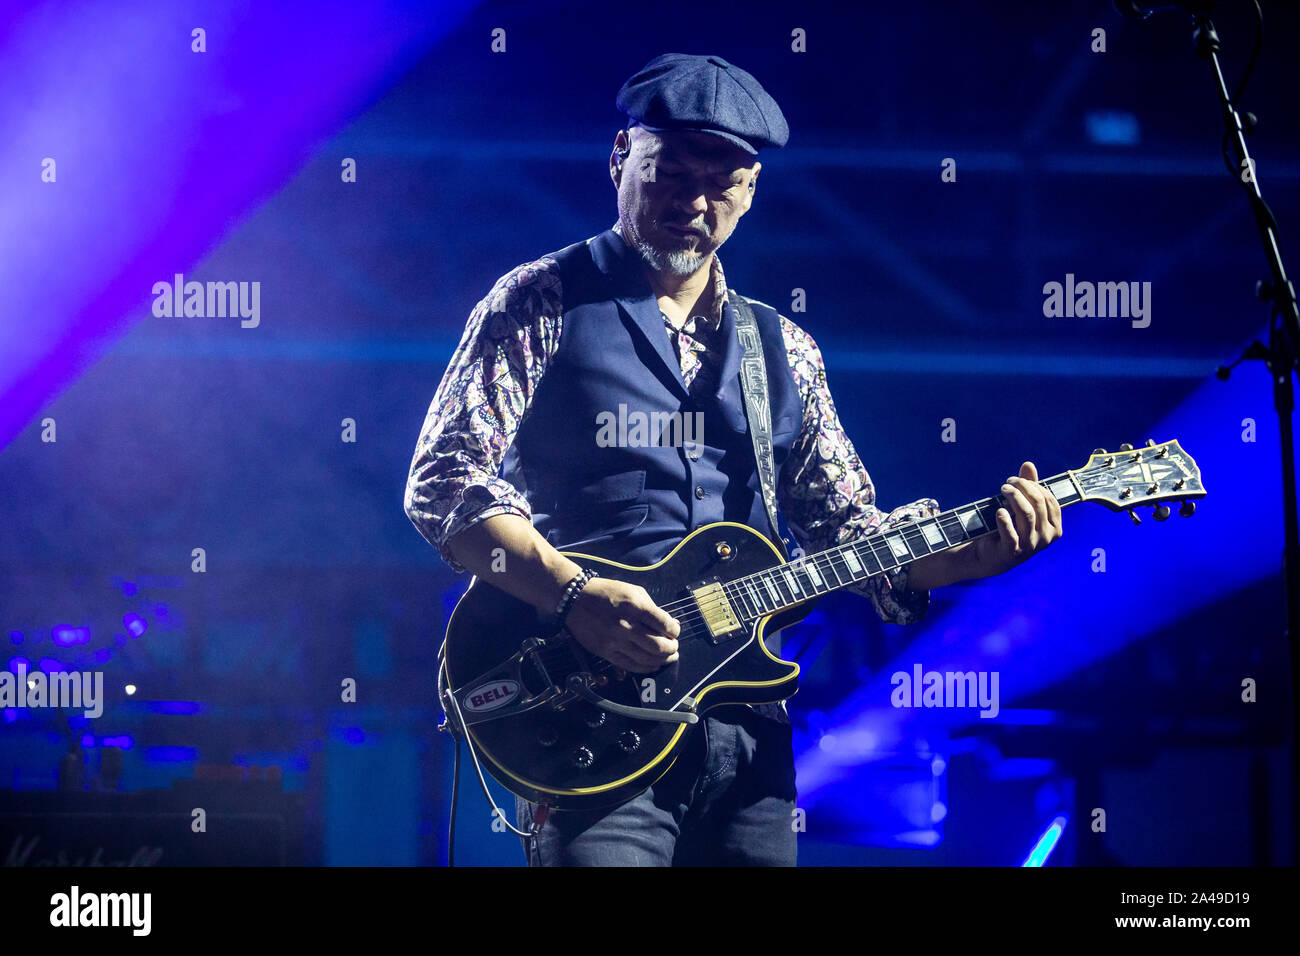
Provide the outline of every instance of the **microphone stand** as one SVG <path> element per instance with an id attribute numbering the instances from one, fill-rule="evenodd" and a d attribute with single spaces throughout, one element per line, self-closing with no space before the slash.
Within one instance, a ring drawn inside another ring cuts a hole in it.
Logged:
<path id="1" fill-rule="evenodd" d="M 1293 422 L 1294 396 L 1292 374 L 1300 365 L 1300 322 L 1295 291 L 1285 271 L 1280 250 L 1277 222 L 1262 196 L 1254 163 L 1248 151 L 1242 119 L 1231 100 L 1218 55 L 1220 42 L 1208 12 L 1212 3 L 1192 4 L 1194 49 L 1211 67 L 1227 135 L 1232 145 L 1239 173 L 1250 170 L 1244 185 L 1270 270 L 1270 279 L 1257 282 L 1256 297 L 1270 305 L 1270 332 L 1268 346 L 1254 340 L 1231 365 L 1217 369 L 1217 377 L 1226 381 L 1233 367 L 1245 360 L 1262 360 L 1272 376 L 1275 409 L 1279 419 L 1281 444 L 1284 529 L 1283 572 L 1286 612 L 1286 630 L 1284 637 L 1289 648 L 1292 692 L 1292 737 L 1293 795 L 1300 786 L 1300 683 L 1300 656 L 1296 642 L 1300 639 L 1300 536 L 1297 529 L 1297 503 Z M 1293 847 L 1293 864 L 1300 861 L 1300 832 Z"/>

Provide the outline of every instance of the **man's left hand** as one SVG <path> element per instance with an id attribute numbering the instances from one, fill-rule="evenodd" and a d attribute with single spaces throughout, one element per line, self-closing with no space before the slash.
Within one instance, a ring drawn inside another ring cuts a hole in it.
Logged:
<path id="1" fill-rule="evenodd" d="M 997 510 L 997 534 L 983 536 L 971 542 L 971 572 L 974 577 L 986 577 L 1000 574 L 1023 562 L 1062 536 L 1061 508 L 1054 496 L 1038 483 L 1038 474 L 1032 461 L 1021 465 L 1019 477 L 1011 477 L 1001 490 L 1007 503 Z"/>

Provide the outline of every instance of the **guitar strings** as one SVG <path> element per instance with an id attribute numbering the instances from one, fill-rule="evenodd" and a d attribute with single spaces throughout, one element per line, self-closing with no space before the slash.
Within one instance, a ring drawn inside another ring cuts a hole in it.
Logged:
<path id="1" fill-rule="evenodd" d="M 775 565 L 722 583 L 721 590 L 733 607 L 741 610 L 741 620 L 755 620 L 801 604 L 811 597 L 798 598 L 788 581 L 783 582 L 778 572 L 783 568 L 797 568 L 809 564 L 829 581 L 831 577 L 822 573 L 828 569 L 836 582 L 826 593 L 904 566 L 908 562 L 898 563 L 886 532 L 874 532 L 855 541 L 831 548 L 794 562 Z M 996 507 L 1001 498 L 992 497 L 935 515 L 929 519 L 942 535 L 945 550 L 954 546 L 944 527 L 944 518 L 956 523 L 963 536 L 957 543 L 963 543 L 996 531 L 986 512 Z M 710 636 L 706 625 L 701 633 L 694 633 L 699 625 L 705 625 L 704 613 L 707 608 L 721 604 L 720 598 L 704 605 L 694 596 L 676 600 L 661 607 L 682 623 L 683 632 L 678 640 L 698 640 Z M 850 579 L 845 583 L 832 560 L 837 555 L 842 556 L 851 550 L 860 561 L 868 552 L 879 568 L 860 575 L 841 559 Z M 768 586 L 780 602 L 787 600 L 781 592 L 782 582 L 796 600 L 768 611 L 762 607 L 760 582 Z M 919 536 L 930 546 L 923 529 L 924 521 L 900 526 L 896 529 L 911 553 L 910 541 Z M 968 510 L 974 510 L 984 524 L 984 531 L 972 535 L 959 514 Z M 572 654 L 564 647 L 552 645 L 538 650 L 542 662 L 558 663 L 555 654 Z M 1039 479 L 1038 483 L 1045 486 L 1063 476 L 1058 475 L 1048 479 Z M 746 607 L 756 604 L 760 613 L 754 617 Z M 751 586 L 761 598 L 756 601 L 752 593 L 746 595 Z M 606 662 L 597 671 L 617 668 Z M 761 581 L 761 575 L 770 575 L 769 581 Z M 924 556 L 911 555 L 911 561 Z M 812 597 L 820 596 L 815 590 Z"/>
<path id="2" fill-rule="evenodd" d="M 801 562 L 778 565 L 734 579 L 724 584 L 723 589 L 732 598 L 743 597 L 742 585 L 758 585 L 761 574 L 772 574 L 778 596 L 784 601 L 780 591 L 781 579 L 774 574 L 781 568 L 794 568 L 798 565 L 810 564 L 820 572 L 829 569 L 837 582 L 829 591 L 845 586 L 832 559 L 850 549 L 860 561 L 868 551 L 880 569 L 859 577 L 844 563 L 850 575 L 850 583 L 855 583 L 903 565 L 898 563 L 888 564 L 886 559 L 897 560 L 884 532 L 877 532 L 843 546 L 832 548 L 804 558 Z M 941 521 L 945 517 L 959 522 L 957 512 L 963 508 L 933 516 L 944 539 L 946 549 L 954 546 L 944 531 Z M 912 538 L 925 535 L 920 522 L 897 529 L 907 544 L 908 532 L 912 531 Z M 967 507 L 976 509 L 987 527 L 989 521 L 983 512 L 989 506 L 995 503 L 998 499 L 986 499 Z M 662 607 L 670 613 L 697 602 L 694 598 L 684 598 Z M 959 525 L 965 536 L 958 544 L 991 532 L 992 528 L 974 535 Z M 793 601 L 794 605 L 802 602 L 805 598 Z M 923 556 L 912 555 L 913 560 Z"/>
<path id="3" fill-rule="evenodd" d="M 792 565 L 777 565 L 777 566 L 737 578 L 723 584 L 722 590 L 731 598 L 743 597 L 745 584 L 758 586 L 758 580 L 761 575 L 776 572 Z M 831 559 L 838 551 L 827 551 L 805 558 L 801 564 L 810 564 L 821 573 L 828 569 L 838 583 L 832 589 L 844 586 L 846 582 L 842 581 L 840 573 L 835 567 Z M 678 600 L 662 607 L 670 613 L 698 603 L 694 597 Z M 779 585 L 784 584 L 788 588 L 788 583 L 776 577 L 775 581 L 777 596 L 784 601 Z M 850 568 L 850 583 L 854 583 L 881 572 L 873 572 L 861 578 L 854 576 Z M 882 571 L 886 569 L 879 555 L 875 555 L 877 562 L 882 565 Z M 791 603 L 800 603 L 808 598 L 798 599 Z M 854 542 L 853 548 L 857 552 L 858 544 Z M 829 580 L 831 575 L 821 574 Z"/>
<path id="4" fill-rule="evenodd" d="M 718 599 L 701 605 L 696 598 L 689 597 L 665 604 L 662 609 L 672 614 L 683 627 L 678 642 L 708 638 L 709 634 L 704 618 L 705 608 L 722 603 Z M 742 609 L 741 618 L 747 620 L 752 617 L 742 600 L 744 584 L 752 584 L 763 574 L 776 572 L 787 564 L 772 567 L 722 583 L 722 591 L 732 604 Z M 562 644 L 548 644 L 537 650 L 538 660 L 544 668 L 559 670 L 563 664 L 577 663 L 571 649 Z M 801 564 L 811 564 L 820 571 L 829 569 L 837 583 L 835 587 L 845 586 L 832 562 L 833 555 L 843 553 L 843 549 L 832 549 L 804 558 Z M 595 667 L 597 674 L 619 669 L 607 662 Z M 871 546 L 869 541 L 852 542 L 850 546 L 856 553 L 864 545 Z M 850 577 L 851 584 L 882 572 L 872 572 L 862 578 Z M 885 571 L 884 563 L 872 547 L 873 556 Z M 781 601 L 785 600 L 778 586 L 776 592 Z M 803 603 L 795 600 L 793 604 Z M 576 640 L 570 635 L 569 640 Z"/>
<path id="5" fill-rule="evenodd" d="M 828 582 L 833 578 L 836 583 L 824 593 L 867 579 L 902 565 L 886 563 L 885 557 L 896 559 L 885 532 L 878 532 L 806 557 L 797 562 L 780 564 L 721 583 L 719 596 L 702 604 L 696 597 L 686 597 L 663 605 L 662 609 L 675 616 L 683 627 L 678 642 L 708 638 L 711 632 L 705 621 L 705 611 L 722 605 L 724 599 L 741 612 L 739 616 L 743 621 L 756 620 L 810 600 L 808 596 L 798 598 L 788 580 L 782 581 L 781 570 L 797 570 L 808 564 Z M 561 669 L 569 664 L 582 664 L 566 642 L 575 639 L 570 633 L 564 644 L 548 644 L 536 650 L 536 660 L 544 669 Z M 842 557 L 851 550 L 863 568 L 869 568 L 861 560 L 868 551 L 878 569 L 859 576 Z M 769 611 L 762 606 L 760 583 L 766 586 L 782 605 Z M 899 528 L 906 547 L 909 531 L 915 536 L 925 534 L 919 523 Z M 598 674 L 620 669 L 596 655 L 600 663 L 593 670 Z M 841 556 L 841 562 L 850 579 L 844 582 L 833 560 L 836 555 Z M 956 511 L 935 516 L 937 522 L 946 517 L 957 518 Z M 788 604 L 781 588 L 783 583 L 793 600 Z M 749 608 L 756 605 L 760 613 L 754 616 Z M 974 537 L 963 527 L 966 541 Z M 953 546 L 944 533 L 944 540 L 948 547 Z M 993 498 L 979 504 L 992 504 Z M 884 557 L 877 547 L 884 547 Z M 763 575 L 769 575 L 767 582 L 762 580 Z"/>

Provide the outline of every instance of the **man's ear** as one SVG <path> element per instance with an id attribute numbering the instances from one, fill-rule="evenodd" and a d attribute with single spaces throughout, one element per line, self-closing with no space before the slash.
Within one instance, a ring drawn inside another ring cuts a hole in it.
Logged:
<path id="1" fill-rule="evenodd" d="M 612 150 L 610 160 L 610 169 L 611 177 L 617 187 L 619 185 L 623 168 L 630 153 L 630 138 L 627 130 L 620 130 L 616 137 L 615 143 Z"/>

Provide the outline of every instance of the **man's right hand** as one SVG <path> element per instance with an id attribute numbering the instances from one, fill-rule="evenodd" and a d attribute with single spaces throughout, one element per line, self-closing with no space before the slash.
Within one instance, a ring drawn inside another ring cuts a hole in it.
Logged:
<path id="1" fill-rule="evenodd" d="M 678 660 L 679 622 L 656 605 L 644 587 L 596 576 L 587 582 L 574 601 L 566 617 L 565 626 L 584 648 L 624 670 L 635 673 L 650 673 Z"/>

